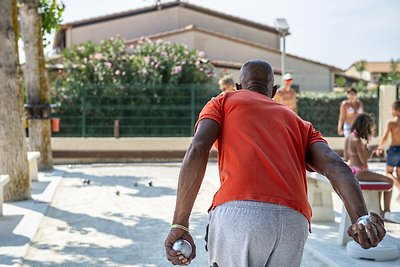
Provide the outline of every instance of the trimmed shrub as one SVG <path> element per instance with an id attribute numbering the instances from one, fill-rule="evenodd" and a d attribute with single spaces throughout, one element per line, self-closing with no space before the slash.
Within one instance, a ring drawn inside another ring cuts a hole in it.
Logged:
<path id="1" fill-rule="evenodd" d="M 337 137 L 337 128 L 339 116 L 339 111 L 341 103 L 343 100 L 347 99 L 346 96 L 333 93 L 324 94 L 314 93 L 302 93 L 297 96 L 298 114 L 304 119 L 311 122 L 317 130 L 321 132 L 324 136 Z M 364 103 L 364 112 L 371 113 L 374 115 L 376 125 L 378 125 L 379 111 L 378 95 L 370 94 L 362 94 L 358 93 L 358 99 Z"/>

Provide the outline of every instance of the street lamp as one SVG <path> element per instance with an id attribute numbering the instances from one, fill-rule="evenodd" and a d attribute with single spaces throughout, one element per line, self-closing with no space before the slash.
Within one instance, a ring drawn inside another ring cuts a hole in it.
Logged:
<path id="1" fill-rule="evenodd" d="M 274 22 L 275 27 L 276 29 L 280 34 L 281 39 L 282 43 L 281 63 L 281 70 L 282 84 L 283 82 L 283 77 L 285 74 L 285 38 L 289 33 L 289 26 L 285 18 L 277 18 Z"/>

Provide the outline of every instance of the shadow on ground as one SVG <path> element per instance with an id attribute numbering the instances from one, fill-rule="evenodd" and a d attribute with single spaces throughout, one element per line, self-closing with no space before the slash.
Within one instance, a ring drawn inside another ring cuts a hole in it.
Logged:
<path id="1" fill-rule="evenodd" d="M 156 203 L 158 210 L 167 204 L 162 199 L 171 199 L 176 194 L 176 190 L 170 187 L 157 185 L 157 177 L 150 174 L 146 176 L 136 175 L 103 175 L 81 172 L 74 170 L 67 170 L 65 177 L 69 181 L 61 197 L 66 197 L 71 190 L 86 192 L 98 189 L 100 194 L 94 197 L 93 202 L 97 201 L 99 206 L 103 201 L 108 203 L 111 207 L 115 207 L 115 211 L 108 206 L 103 209 L 96 206 L 97 212 L 90 212 L 91 199 L 83 194 L 73 194 L 76 198 L 69 203 L 50 207 L 46 216 L 57 222 L 56 226 L 51 224 L 50 235 L 58 235 L 41 239 L 32 244 L 33 256 L 27 258 L 24 262 L 24 266 L 120 266 L 124 265 L 135 266 L 170 266 L 166 259 L 163 245 L 170 228 L 170 213 L 167 220 L 157 214 L 153 215 L 152 210 L 143 211 L 150 200 L 152 204 Z M 204 246 L 204 237 L 207 220 L 207 214 L 194 212 L 191 218 L 191 231 L 198 247 L 198 253 L 205 255 Z M 80 204 L 85 205 L 88 212 L 81 209 L 79 213 L 71 206 Z M 82 183 L 81 179 L 91 179 L 90 185 Z M 131 212 L 137 207 L 134 205 L 141 205 L 140 212 Z M 114 195 L 113 190 L 122 190 L 119 196 Z M 194 266 L 203 266 L 202 261 L 198 261 Z M 154 182 L 152 187 L 148 185 L 150 181 Z M 100 192 L 108 192 L 104 196 Z M 61 239 L 65 242 L 56 242 Z M 119 205 L 123 205 L 119 210 Z M 39 257 L 43 253 L 44 257 Z"/>

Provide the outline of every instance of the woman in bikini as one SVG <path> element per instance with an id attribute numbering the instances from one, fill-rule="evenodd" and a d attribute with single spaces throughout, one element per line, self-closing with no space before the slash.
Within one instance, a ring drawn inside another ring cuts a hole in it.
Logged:
<path id="1" fill-rule="evenodd" d="M 344 157 L 348 162 L 349 166 L 356 177 L 360 181 L 380 181 L 392 184 L 394 183 L 390 178 L 380 174 L 372 172 L 368 170 L 368 161 L 377 150 L 377 145 L 368 145 L 369 141 L 373 134 L 375 128 L 373 119 L 370 115 L 363 113 L 358 116 L 354 121 L 351 127 L 351 135 L 345 139 Z M 381 213 L 383 216 L 385 212 L 390 212 L 390 204 L 392 191 L 384 191 L 384 207 Z M 379 195 L 379 202 L 381 199 L 381 192 Z"/>
<path id="2" fill-rule="evenodd" d="M 359 114 L 363 113 L 363 103 L 357 99 L 357 93 L 356 89 L 352 88 L 347 89 L 347 94 L 348 100 L 344 100 L 341 104 L 340 108 L 340 112 L 338 124 L 338 132 L 339 136 L 345 135 L 343 136 L 347 137 L 351 134 L 350 133 L 351 126 L 355 119 Z"/>

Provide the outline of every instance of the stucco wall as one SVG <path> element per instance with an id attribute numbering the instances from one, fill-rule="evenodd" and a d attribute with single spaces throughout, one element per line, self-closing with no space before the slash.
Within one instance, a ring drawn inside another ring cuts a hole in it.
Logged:
<path id="1" fill-rule="evenodd" d="M 67 48 L 72 44 L 79 44 L 85 41 L 90 40 L 98 43 L 103 39 L 119 35 L 122 38 L 127 40 L 168 31 L 180 28 L 178 21 L 178 8 L 170 8 L 123 18 L 83 26 L 75 27 L 70 31 L 70 36 L 67 32 Z"/>
<path id="2" fill-rule="evenodd" d="M 210 15 L 202 13 L 197 12 L 193 10 L 181 8 L 179 11 L 179 24 L 181 28 L 182 28 L 188 25 L 193 24 L 199 27 L 207 29 L 227 35 L 239 38 L 261 44 L 272 48 L 279 49 L 280 42 L 278 34 L 259 29 L 239 23 L 238 23 Z"/>
<path id="3" fill-rule="evenodd" d="M 353 77 L 360 78 L 360 72 L 358 71 L 357 70 L 355 66 L 351 66 L 347 71 L 346 69 L 345 74 Z M 371 73 L 366 70 L 364 70 L 361 74 L 361 78 L 367 81 L 371 81 L 372 78 Z"/>
<path id="4" fill-rule="evenodd" d="M 213 60 L 223 60 L 243 63 L 251 59 L 263 59 L 268 61 L 275 67 L 280 67 L 280 62 L 281 58 L 280 52 L 269 51 L 269 50 L 243 43 L 236 42 L 231 40 L 216 36 L 214 36 L 201 32 L 196 31 L 194 35 L 194 45 L 196 49 L 203 50 L 206 52 L 208 57 Z M 329 68 L 325 66 L 296 58 L 291 56 L 286 56 L 286 63 L 287 69 L 293 73 L 294 83 L 299 85 L 301 91 L 312 91 L 327 92 L 332 90 L 333 84 L 333 76 Z M 276 84 L 281 81 L 276 80 Z M 170 36 L 170 40 L 174 39 Z"/>
<path id="5" fill-rule="evenodd" d="M 127 40 L 178 29 L 183 28 L 191 24 L 225 34 L 255 42 L 275 48 L 279 49 L 279 37 L 277 34 L 245 25 L 207 14 L 184 8 L 178 7 L 174 7 L 118 19 L 111 20 L 83 26 L 78 26 L 71 29 L 67 30 L 67 48 L 72 45 L 81 43 L 87 40 L 91 40 L 95 42 L 99 42 L 105 38 L 113 37 L 118 35 Z"/>

